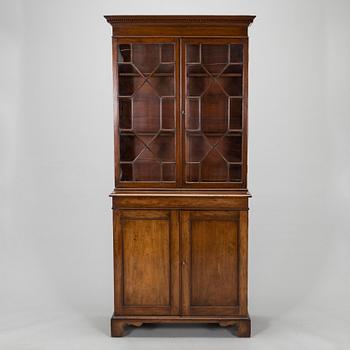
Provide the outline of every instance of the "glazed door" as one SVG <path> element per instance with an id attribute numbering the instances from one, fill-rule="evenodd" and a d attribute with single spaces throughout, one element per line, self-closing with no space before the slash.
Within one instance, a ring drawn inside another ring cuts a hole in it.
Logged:
<path id="1" fill-rule="evenodd" d="M 115 88 L 115 161 L 116 167 L 115 171 L 116 183 L 118 187 L 175 187 L 179 178 L 179 163 L 180 151 L 179 134 L 179 82 L 179 48 L 177 39 L 167 38 L 119 38 L 113 40 Z"/>
<path id="2" fill-rule="evenodd" d="M 115 265 L 115 310 L 118 315 L 174 315 L 179 314 L 179 242 L 178 215 L 177 211 L 159 210 L 123 210 L 114 212 L 115 235 L 114 239 Z"/>
<path id="3" fill-rule="evenodd" d="M 217 39 L 187 39 L 182 41 L 182 97 L 182 107 L 184 119 L 182 126 L 184 181 L 185 187 L 227 187 L 246 188 L 246 150 L 247 70 L 247 39 Z"/>
<path id="4" fill-rule="evenodd" d="M 182 211 L 181 219 L 182 277 L 182 315 L 236 315 L 246 313 L 246 297 L 244 293 L 246 286 L 246 212 L 232 211 Z M 240 225 L 240 215 L 242 220 Z"/>

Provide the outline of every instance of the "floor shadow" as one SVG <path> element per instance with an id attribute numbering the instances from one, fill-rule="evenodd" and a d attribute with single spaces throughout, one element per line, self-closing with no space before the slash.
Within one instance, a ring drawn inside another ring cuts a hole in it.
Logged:
<path id="1" fill-rule="evenodd" d="M 217 324 L 149 324 L 145 323 L 140 327 L 127 326 L 125 330 L 125 336 L 132 337 L 192 337 L 229 338 L 235 337 L 235 330 L 233 326 L 225 327 L 221 327 Z M 95 329 L 108 336 L 110 336 L 110 318 L 102 316 L 97 316 L 89 318 L 90 323 Z M 268 329 L 271 320 L 268 317 L 258 316 L 252 316 L 252 337 Z"/>
<path id="2" fill-rule="evenodd" d="M 227 337 L 232 337 L 232 327 L 221 327 L 215 324 L 144 324 L 139 328 L 131 327 L 127 327 L 125 335 L 129 337 L 205 337 L 216 337 L 220 338 Z"/>

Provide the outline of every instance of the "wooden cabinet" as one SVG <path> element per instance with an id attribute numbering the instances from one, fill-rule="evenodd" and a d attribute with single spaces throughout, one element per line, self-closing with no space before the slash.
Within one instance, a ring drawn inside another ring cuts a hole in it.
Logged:
<path id="1" fill-rule="evenodd" d="M 254 16 L 105 16 L 113 30 L 112 41 L 114 96 L 115 180 L 115 188 L 111 195 L 113 203 L 114 236 L 115 307 L 112 323 L 112 336 L 122 336 L 126 325 L 140 326 L 144 323 L 217 323 L 223 326 L 235 325 L 239 336 L 250 336 L 250 321 L 247 308 L 247 262 L 248 216 L 247 161 L 248 41 L 247 29 Z"/>

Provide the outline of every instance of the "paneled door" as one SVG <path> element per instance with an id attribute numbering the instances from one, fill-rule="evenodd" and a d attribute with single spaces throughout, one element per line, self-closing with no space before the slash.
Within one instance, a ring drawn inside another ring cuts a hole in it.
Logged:
<path id="1" fill-rule="evenodd" d="M 246 187 L 246 162 L 245 155 L 246 143 L 245 132 L 246 128 L 247 90 L 247 43 L 245 39 L 184 39 L 182 45 L 182 88 L 183 92 L 182 105 L 184 118 L 183 131 L 184 152 L 183 156 L 184 172 L 184 182 L 187 187 Z"/>
<path id="2" fill-rule="evenodd" d="M 174 315 L 179 314 L 179 243 L 178 212 L 169 210 L 119 210 L 114 213 L 115 235 L 114 239 L 115 251 L 115 281 L 116 285 L 115 292 L 115 310 L 120 315 Z"/>
<path id="3" fill-rule="evenodd" d="M 246 213 L 238 211 L 182 211 L 181 219 L 182 281 L 182 311 L 184 315 L 232 315 L 245 314 L 246 302 L 244 291 L 246 284 L 246 253 L 245 249 L 246 231 Z"/>

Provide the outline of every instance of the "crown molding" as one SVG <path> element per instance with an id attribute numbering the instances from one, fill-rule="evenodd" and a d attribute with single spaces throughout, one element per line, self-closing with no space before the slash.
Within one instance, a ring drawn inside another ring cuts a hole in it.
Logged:
<path id="1" fill-rule="evenodd" d="M 126 15 L 119 16 L 113 15 L 106 15 L 105 18 L 107 22 L 114 26 L 126 24 L 157 25 L 170 25 L 174 24 L 179 25 L 189 25 L 187 24 L 196 25 L 204 25 L 227 26 L 249 26 L 254 20 L 255 16 L 242 16 L 238 15 L 226 16 L 191 16 L 183 15 L 165 16 L 141 15 L 134 16 Z"/>

